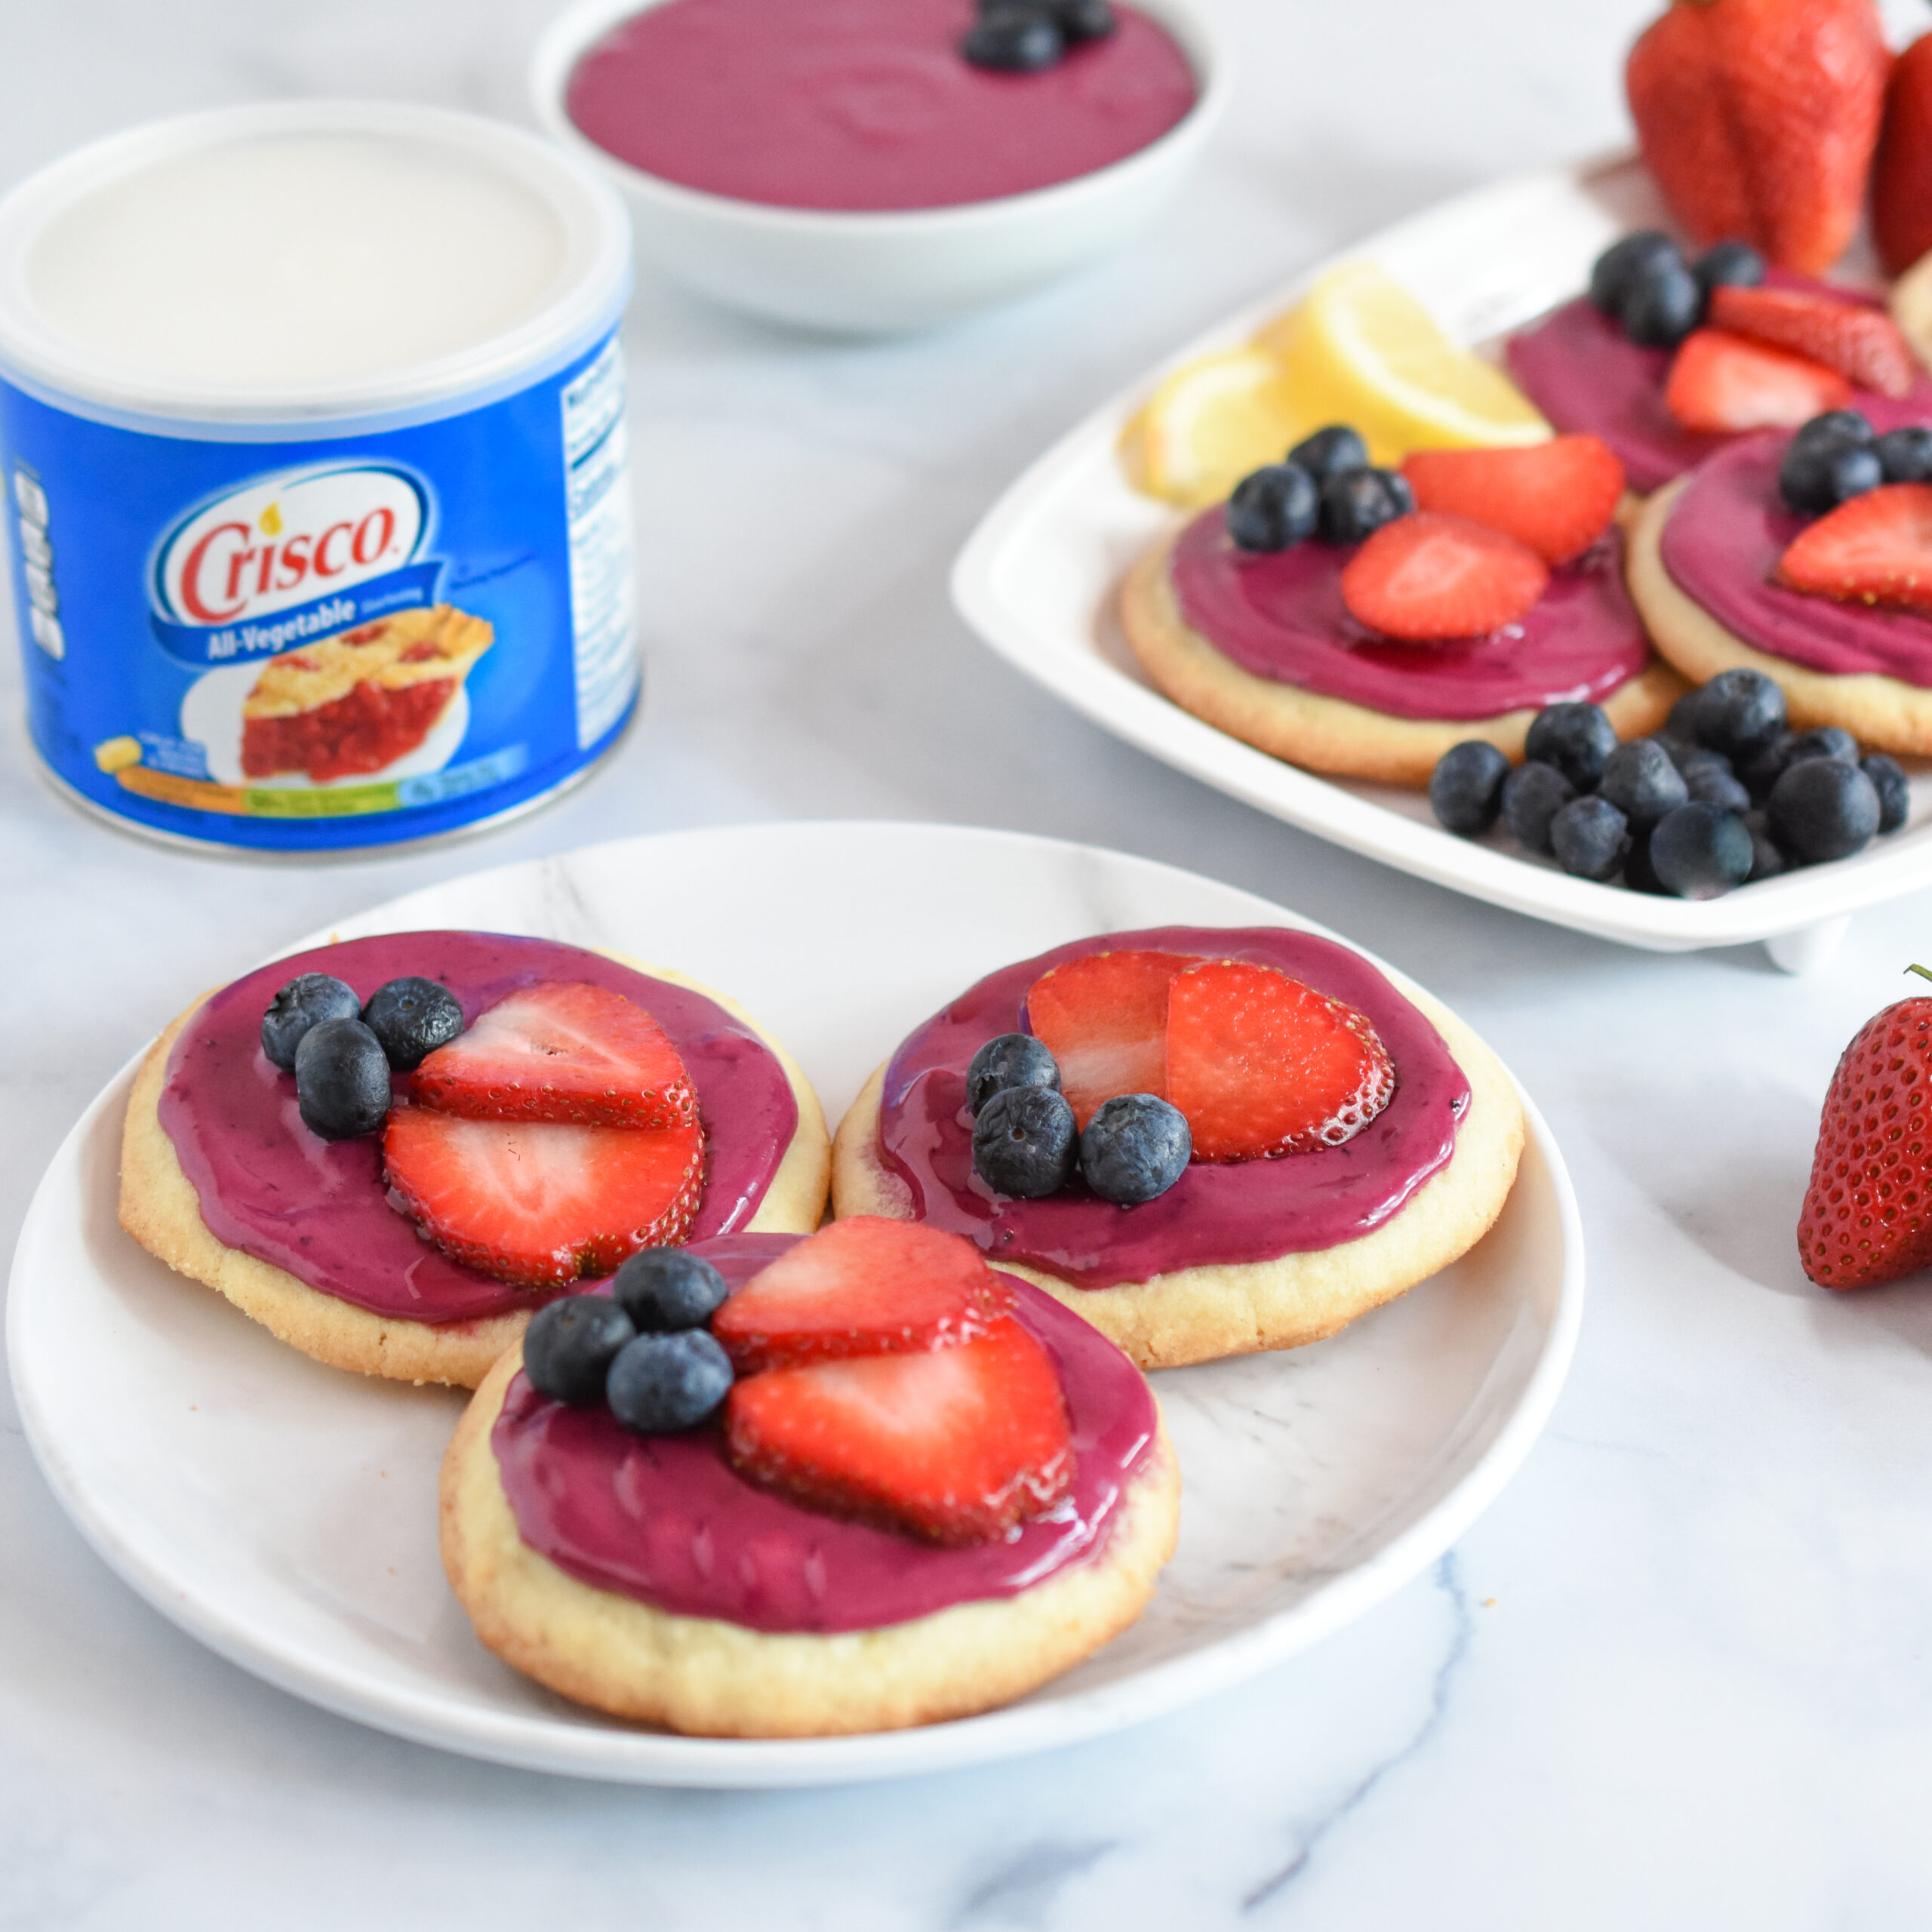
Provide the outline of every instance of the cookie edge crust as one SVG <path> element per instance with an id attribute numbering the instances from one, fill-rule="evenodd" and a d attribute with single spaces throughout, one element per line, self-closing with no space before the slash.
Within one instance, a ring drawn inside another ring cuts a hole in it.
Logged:
<path id="1" fill-rule="evenodd" d="M 1426 786 L 1437 761 L 1454 744 L 1484 739 L 1519 762 L 1537 708 L 1524 708 L 1486 718 L 1457 721 L 1406 718 L 1257 676 L 1236 663 L 1185 622 L 1174 594 L 1169 564 L 1178 528 L 1152 546 L 1131 568 L 1119 591 L 1119 613 L 1123 630 L 1138 662 L 1164 696 L 1204 721 L 1278 758 L 1316 771 L 1418 789 Z M 1661 724 L 1686 688 L 1672 665 L 1655 658 L 1602 703 L 1621 740 L 1645 735 Z"/>
<path id="2" fill-rule="evenodd" d="M 1081 1661 L 1137 1620 L 1175 1545 L 1180 1488 L 1177 1463 L 1162 1423 L 1149 1462 L 1131 1479 L 1101 1551 L 1011 1598 L 979 1599 L 875 1630 L 828 1634 L 763 1632 L 721 1620 L 678 1615 L 574 1579 L 523 1542 L 501 1480 L 490 1435 L 522 1356 L 515 1346 L 494 1364 L 464 1412 L 445 1457 L 439 1483 L 440 1543 L 445 1572 L 480 1641 L 507 1663 L 561 1694 L 616 1716 L 699 1736 L 795 1738 L 893 1730 L 970 1715 L 1011 1701 Z"/>
<path id="3" fill-rule="evenodd" d="M 1695 684 L 1701 686 L 1725 669 L 1749 668 L 1772 678 L 1785 692 L 1790 725 L 1798 731 L 1833 724 L 1850 731 L 1866 749 L 1911 755 L 1932 755 L 1932 691 L 1877 673 L 1835 674 L 1813 671 L 1761 651 L 1741 639 L 1689 596 L 1670 577 L 1661 557 L 1661 534 L 1677 500 L 1692 478 L 1687 475 L 1666 485 L 1648 499 L 1631 537 L 1626 565 L 1629 591 L 1659 651 Z"/>
<path id="4" fill-rule="evenodd" d="M 1236 1355 L 1296 1347 L 1324 1338 L 1457 1260 L 1481 1240 L 1500 1214 L 1515 1181 L 1527 1127 L 1512 1079 L 1484 1041 L 1447 1010 L 1398 974 L 1389 980 L 1435 1026 L 1470 1085 L 1471 1097 L 1448 1165 L 1429 1178 L 1391 1218 L 1351 1242 L 1253 1263 L 1208 1264 L 1104 1288 L 1083 1289 L 1043 1271 L 1001 1257 L 996 1265 L 1039 1285 L 1108 1337 L 1144 1370 L 1180 1367 Z M 881 1065 L 848 1111 L 834 1140 L 832 1198 L 836 1217 L 864 1213 L 912 1219 L 910 1191 L 878 1158 L 878 1128 L 884 1066 Z"/>
<path id="5" fill-rule="evenodd" d="M 168 1057 L 177 1037 L 213 994 L 202 995 L 167 1027 L 143 1058 L 131 1092 L 122 1134 L 118 1216 L 122 1229 L 173 1270 L 211 1287 L 281 1340 L 327 1365 L 391 1380 L 475 1387 L 502 1354 L 519 1340 L 530 1315 L 516 1309 L 466 1322 L 433 1324 L 376 1314 L 306 1284 L 291 1272 L 219 1241 L 203 1222 L 198 1197 L 158 1116 Z M 780 1063 L 798 1103 L 798 1122 L 769 1188 L 744 1232 L 809 1233 L 819 1226 L 829 1191 L 831 1152 L 823 1111 L 810 1083 L 787 1051 L 731 999 L 679 973 L 609 954 L 626 968 L 703 994 L 751 1029 Z"/>

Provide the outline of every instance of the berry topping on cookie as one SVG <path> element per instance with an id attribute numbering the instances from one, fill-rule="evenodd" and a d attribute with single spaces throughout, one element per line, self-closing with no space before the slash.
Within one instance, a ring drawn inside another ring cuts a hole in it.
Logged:
<path id="1" fill-rule="evenodd" d="M 992 1096 L 974 1121 L 972 1145 L 975 1170 L 995 1192 L 1017 1198 L 1043 1198 L 1056 1192 L 1069 1180 L 1078 1160 L 1078 1127 L 1072 1106 L 1060 1093 L 1041 1086 L 1004 1088 Z"/>
<path id="2" fill-rule="evenodd" d="M 1384 635 L 1404 641 L 1426 641 L 1486 635 L 1518 620 L 1536 604 L 1549 583 L 1549 568 L 1537 552 L 1513 537 L 1465 515 L 1420 510 L 1376 530 L 1344 568 L 1340 580 L 1343 602 L 1360 622 Z"/>
<path id="3" fill-rule="evenodd" d="M 700 1327 L 672 1333 L 641 1334 L 623 1346 L 611 1364 L 606 1381 L 606 1396 L 613 1416 L 626 1428 L 643 1435 L 672 1432 L 691 1427 L 716 1410 L 734 1384 L 731 1361 L 716 1340 Z"/>
<path id="4" fill-rule="evenodd" d="M 1304 1152 L 1343 1144 L 1382 1111 L 1394 1094 L 1395 1075 L 1389 1055 L 1366 1016 L 1273 968 L 1230 959 L 1195 964 L 1174 980 L 1167 1019 L 1167 1097 L 1187 1117 L 1196 1159 L 1218 1162 Z"/>
<path id="5" fill-rule="evenodd" d="M 446 986 L 427 978 L 412 976 L 392 980 L 377 989 L 361 1010 L 361 1019 L 380 1040 L 392 1066 L 401 1071 L 415 1069 L 429 1053 L 454 1041 L 464 1030 L 461 1005 Z"/>
<path id="6" fill-rule="evenodd" d="M 817 1362 L 755 1375 L 734 1383 L 725 1406 L 729 1454 L 743 1472 L 815 1507 L 881 1522 L 943 1544 L 963 1545 L 1001 1537 L 1021 1521 L 1052 1506 L 1072 1484 L 1075 1461 L 1064 1398 L 1052 1361 L 1029 1331 L 1008 1316 L 970 1340 L 929 1351 Z"/>
<path id="7" fill-rule="evenodd" d="M 694 1120 L 651 1131 L 523 1121 L 472 1119 L 419 1106 L 392 1109 L 383 1140 L 386 1173 L 398 1204 L 446 1254 L 481 1272 L 516 1285 L 544 1288 L 609 1272 L 637 1249 L 676 1242 L 688 1228 L 702 1196 L 703 1138 Z"/>
<path id="8" fill-rule="evenodd" d="M 605 1398 L 607 1375 L 619 1352 L 635 1337 L 636 1329 L 626 1312 L 611 1297 L 588 1294 L 565 1297 L 537 1311 L 525 1332 L 522 1346 L 524 1371 L 538 1392 L 568 1406 L 583 1407 L 601 1403 Z"/>
<path id="9" fill-rule="evenodd" d="M 958 1344 L 983 1333 L 1010 1309 L 1013 1300 L 971 1244 L 921 1224 L 857 1215 L 835 1222 L 766 1266 L 717 1311 L 711 1327 L 740 1373 L 747 1374 L 820 1359 L 921 1352 Z"/>
<path id="10" fill-rule="evenodd" d="M 976 1115 L 996 1093 L 1011 1087 L 1036 1086 L 1059 1090 L 1060 1072 L 1049 1049 L 1038 1039 L 1028 1034 L 1014 1032 L 995 1036 L 977 1050 L 969 1064 L 967 1078 L 967 1105 Z"/>
<path id="11" fill-rule="evenodd" d="M 423 1106 L 473 1119 L 528 1121 L 653 1130 L 695 1119 L 697 1098 L 682 1062 L 663 1030 L 647 1011 L 619 993 L 585 983 L 541 982 L 514 992 L 481 1015 L 467 1032 L 426 1057 L 414 1074 L 411 1096 Z"/>
<path id="12" fill-rule="evenodd" d="M 1809 420 L 1795 432 L 1781 461 L 1779 473 L 1780 491 L 1789 508 L 1806 515 L 1821 514 L 1887 480 L 1915 480 L 1887 476 L 1879 441 L 1866 418 L 1854 410 L 1835 410 Z"/>
<path id="13" fill-rule="evenodd" d="M 1686 339 L 1677 352 L 1665 388 L 1665 405 L 1678 424 L 1688 430 L 1714 433 L 1735 433 L 1766 427 L 1796 427 L 1823 412 L 1841 409 L 1851 400 L 1852 386 L 1841 374 L 1809 358 L 1717 329 L 1699 329 Z"/>
<path id="14" fill-rule="evenodd" d="M 1137 1205 L 1157 1198 L 1179 1180 L 1192 1158 L 1192 1140 L 1186 1117 L 1175 1106 L 1151 1094 L 1136 1093 L 1116 1096 L 1100 1106 L 1080 1137 L 1080 1168 L 1090 1189 L 1102 1198 L 1122 1205 Z"/>
<path id="15" fill-rule="evenodd" d="M 326 1140 L 340 1140 L 371 1134 L 380 1128 L 389 1109 L 392 1094 L 389 1064 L 374 1033 L 355 1018 L 331 1018 L 318 1022 L 304 1034 L 295 1054 L 294 1069 L 299 1112 L 306 1127 Z"/>
<path id="16" fill-rule="evenodd" d="M 1712 326 L 1761 343 L 1783 349 L 1836 372 L 1858 387 L 1897 398 L 1909 394 L 1916 380 L 1917 365 L 1902 334 L 1884 311 L 1814 291 L 1721 286 L 1712 290 L 1706 315 Z"/>
<path id="17" fill-rule="evenodd" d="M 618 1269 L 612 1284 L 611 1297 L 641 1333 L 669 1333 L 703 1326 L 724 1301 L 729 1291 L 724 1276 L 709 1262 L 681 1248 L 660 1247 L 645 1249 L 628 1258 Z"/>
<path id="18" fill-rule="evenodd" d="M 1158 951 L 1125 949 L 1088 955 L 1054 968 L 1032 983 L 1026 999 L 1026 1023 L 1051 1054 L 1060 1071 L 1060 1088 L 1082 1129 L 1103 1101 L 1122 1092 L 1166 1093 L 1165 1032 L 1168 989 L 1176 974 L 1194 962 L 1186 955 Z"/>
<path id="19" fill-rule="evenodd" d="M 292 1072 L 300 1041 L 310 1029 L 325 1019 L 357 1019 L 361 1004 L 354 990 L 339 978 L 319 973 L 306 973 L 290 980 L 278 991 L 263 1015 L 261 1029 L 262 1050 L 271 1063 L 284 1071 Z"/>
<path id="20" fill-rule="evenodd" d="M 1568 435 L 1526 448 L 1420 451 L 1411 454 L 1401 466 L 1420 509 L 1458 514 L 1512 536 L 1554 566 L 1571 560 L 1588 549 L 1608 528 L 1624 488 L 1623 465 L 1605 443 L 1592 435 Z"/>
<path id="21" fill-rule="evenodd" d="M 1932 483 L 1887 484 L 1856 497 L 1810 524 L 1787 548 L 1777 568 L 1777 580 L 1786 588 L 1843 601 L 1891 605 L 1932 613 Z"/>

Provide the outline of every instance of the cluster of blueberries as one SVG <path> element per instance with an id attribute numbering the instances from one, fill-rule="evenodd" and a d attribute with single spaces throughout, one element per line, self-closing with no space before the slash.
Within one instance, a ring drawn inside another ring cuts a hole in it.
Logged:
<path id="1" fill-rule="evenodd" d="M 445 986 L 417 976 L 388 981 L 365 1003 L 346 983 L 329 974 L 308 972 L 283 985 L 264 1013 L 260 1035 L 263 1052 L 275 1066 L 295 1075 L 300 1116 L 312 1132 L 331 1140 L 371 1134 L 382 1128 L 392 1103 L 391 1072 L 414 1069 L 431 1051 L 457 1038 L 465 1027 L 461 1007 Z"/>
<path id="2" fill-rule="evenodd" d="M 1284 550 L 1314 534 L 1334 545 L 1359 543 L 1380 527 L 1415 509 L 1412 488 L 1400 472 L 1371 466 L 1365 441 L 1356 430 L 1344 424 L 1322 428 L 1291 449 L 1284 462 L 1263 466 L 1244 478 L 1229 497 L 1224 525 L 1232 540 L 1244 551 L 1263 552 Z"/>
<path id="3" fill-rule="evenodd" d="M 1847 857 L 1904 823 L 1909 802 L 1906 774 L 1885 754 L 1863 756 L 1852 734 L 1835 726 L 1791 733 L 1782 688 L 1760 672 L 1727 669 L 1678 702 L 1661 733 L 1621 744 L 1607 715 L 1595 705 L 1570 702 L 1545 708 L 1529 728 L 1524 764 L 1514 768 L 1496 746 L 1478 740 L 1456 745 L 1439 760 L 1429 786 L 1432 811 L 1447 829 L 1469 836 L 1486 832 L 1500 818 L 1527 849 L 1554 857 L 1568 873 L 1604 883 L 1617 879 L 1637 890 L 1703 900 L 1799 866 Z"/>
<path id="4" fill-rule="evenodd" d="M 612 1277 L 610 1294 L 567 1296 L 545 1305 L 528 1324 L 523 1345 L 523 1371 L 540 1394 L 571 1407 L 607 1404 L 619 1423 L 638 1433 L 665 1433 L 689 1428 L 711 1414 L 724 1400 L 735 1377 L 729 1355 L 705 1325 L 730 1294 L 725 1279 L 712 1265 L 682 1249 L 656 1247 L 630 1255 Z"/>
<path id="5" fill-rule="evenodd" d="M 1589 298 L 1597 309 L 1616 319 L 1630 340 L 1645 347 L 1673 348 L 1701 323 L 1712 290 L 1721 285 L 1755 287 L 1765 279 L 1765 263 L 1761 254 L 1740 241 L 1721 240 L 1692 263 L 1687 261 L 1675 240 L 1658 231 L 1638 231 L 1620 238 L 1596 259 L 1589 278 Z"/>
<path id="6" fill-rule="evenodd" d="M 1138 1204 L 1158 1198 L 1178 1180 L 1192 1157 L 1192 1136 L 1186 1117 L 1168 1102 L 1148 1093 L 1118 1095 L 1105 1100 L 1080 1131 L 1072 1106 L 1062 1094 L 1058 1065 L 1044 1043 L 1029 1034 L 1011 1033 L 994 1037 L 976 1052 L 968 1071 L 968 1106 L 975 1117 L 972 1143 L 975 1169 L 996 1193 L 1032 1199 L 1057 1193 L 1078 1172 L 1096 1196 L 1121 1205 Z"/>
<path id="7" fill-rule="evenodd" d="M 1806 515 L 1823 514 L 1884 484 L 1932 481 L 1932 428 L 1909 425 L 1878 435 L 1866 417 L 1854 410 L 1831 411 L 1810 420 L 1795 432 L 1781 462 L 1778 478 L 1780 493 L 1792 510 Z"/>
<path id="8" fill-rule="evenodd" d="M 1056 65 L 1071 46 L 1109 36 L 1116 29 L 1117 19 L 1108 0 L 980 0 L 977 17 L 959 45 L 965 60 L 980 68 L 1005 72 L 1038 72 Z"/>

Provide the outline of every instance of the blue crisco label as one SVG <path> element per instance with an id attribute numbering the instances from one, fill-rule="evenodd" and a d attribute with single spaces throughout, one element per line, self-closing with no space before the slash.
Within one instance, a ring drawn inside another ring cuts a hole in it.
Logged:
<path id="1" fill-rule="evenodd" d="M 412 839 L 493 817 L 562 784 L 612 742 L 637 703 L 623 365 L 614 336 L 511 395 L 405 426 L 277 441 L 222 441 L 214 429 L 98 420 L 0 379 L 0 444 L 33 740 L 54 773 L 71 789 L 115 814 L 166 833 L 271 851 L 320 851 Z"/>

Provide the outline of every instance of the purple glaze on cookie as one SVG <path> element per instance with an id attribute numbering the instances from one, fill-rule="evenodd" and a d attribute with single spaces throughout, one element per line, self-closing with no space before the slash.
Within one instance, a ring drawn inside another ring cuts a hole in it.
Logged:
<path id="1" fill-rule="evenodd" d="M 1880 674 L 1922 688 L 1932 688 L 1932 620 L 1909 611 L 1885 609 L 1789 590 L 1771 580 L 1783 551 L 1812 519 L 1790 511 L 1777 489 L 1777 475 L 1789 432 L 1767 432 L 1734 443 L 1698 469 L 1673 503 L 1660 540 L 1660 555 L 1666 574 L 1690 598 L 1747 645 L 1812 670 L 1831 675 Z"/>
<path id="2" fill-rule="evenodd" d="M 1018 1261 L 1085 1288 L 1106 1287 L 1193 1266 L 1254 1262 L 1337 1246 L 1365 1234 L 1389 1218 L 1450 1158 L 1470 1092 L 1465 1077 L 1433 1026 L 1367 960 L 1332 941 L 1287 930 L 1176 928 L 1105 935 L 1075 942 L 989 975 L 916 1030 L 894 1054 L 885 1073 L 878 1135 L 882 1161 L 911 1188 L 915 1218 L 973 1239 L 994 1264 Z M 1172 1188 L 1152 1201 L 1126 1208 L 1100 1200 L 1077 1180 L 1059 1195 L 1037 1200 L 995 1196 L 973 1169 L 971 1120 L 964 1106 L 966 1069 L 978 1047 L 998 1033 L 1024 1029 L 1024 1002 L 1029 985 L 1052 966 L 1095 952 L 1131 948 L 1249 961 L 1275 968 L 1365 1014 L 1395 1065 L 1395 1095 L 1371 1124 L 1343 1146 L 1268 1160 L 1190 1165 Z"/>
<path id="3" fill-rule="evenodd" d="M 818 1512 L 749 1481 L 732 1469 L 718 1426 L 651 1438 L 630 1434 L 604 1408 L 571 1410 L 538 1395 L 521 1372 L 512 1380 L 491 1439 L 504 1490 L 524 1542 L 573 1577 L 675 1614 L 717 1618 L 765 1632 L 859 1631 L 903 1622 L 969 1601 L 1011 1597 L 1099 1552 L 1112 1527 L 1123 1494 L 1154 1453 L 1158 1417 L 1148 1383 L 1116 1347 L 1051 1297 L 1011 1276 L 1018 1318 L 1052 1357 L 1067 1404 L 1076 1463 L 1072 1488 L 1057 1506 L 1004 1540 L 955 1549 Z M 799 1238 L 740 1235 L 708 1244 L 702 1251 L 737 1288 Z"/>
<path id="4" fill-rule="evenodd" d="M 515 989 L 546 979 L 588 982 L 620 993 L 651 1011 L 678 1050 L 695 1086 L 707 1138 L 706 1187 L 691 1237 L 697 1240 L 743 1226 L 762 1199 L 797 1128 L 797 1105 L 783 1067 L 749 1029 L 703 995 L 641 974 L 598 954 L 542 940 L 462 932 L 429 932 L 355 940 L 273 962 L 216 993 L 196 1013 L 171 1051 L 158 1113 L 217 1239 L 287 1271 L 309 1286 L 373 1313 L 434 1324 L 471 1321 L 540 1305 L 549 1294 L 513 1287 L 452 1260 L 426 1241 L 387 1201 L 379 1136 L 330 1143 L 309 1132 L 298 1117 L 294 1077 L 276 1069 L 260 1051 L 261 1014 L 279 986 L 303 971 L 328 972 L 345 980 L 365 999 L 386 980 L 411 974 L 442 980 L 462 1004 L 466 1025 Z"/>
<path id="5" fill-rule="evenodd" d="M 1617 321 L 1580 298 L 1509 339 L 1504 351 L 1510 374 L 1519 386 L 1558 431 L 1595 435 L 1608 445 L 1624 464 L 1629 488 L 1645 495 L 1692 467 L 1730 440 L 1724 435 L 1691 432 L 1681 427 L 1664 405 L 1663 395 L 1674 350 L 1645 348 L 1630 341 Z M 1894 400 L 1865 389 L 1855 392 L 1853 403 L 1881 432 L 1907 423 L 1932 422 L 1932 382 L 1921 374 L 1909 397 Z M 1821 291 L 1870 307 L 1879 305 L 1863 294 L 1773 269 L 1767 279 L 1771 287 Z"/>
<path id="6" fill-rule="evenodd" d="M 1244 552 L 1226 536 L 1219 506 L 1199 515 L 1177 540 L 1170 569 L 1177 602 L 1185 621 L 1231 660 L 1255 675 L 1401 718 L 1474 721 L 1565 700 L 1601 700 L 1646 666 L 1651 651 L 1622 583 L 1620 533 L 1612 528 L 1583 557 L 1552 572 L 1549 589 L 1520 623 L 1481 638 L 1423 644 L 1392 641 L 1359 623 L 1343 603 L 1340 573 L 1358 548 L 1308 541 L 1272 554 Z"/>

